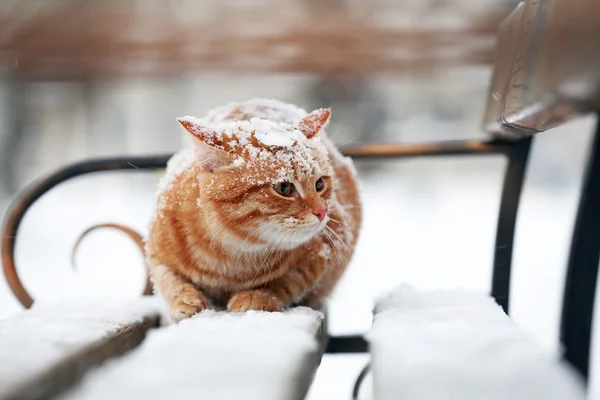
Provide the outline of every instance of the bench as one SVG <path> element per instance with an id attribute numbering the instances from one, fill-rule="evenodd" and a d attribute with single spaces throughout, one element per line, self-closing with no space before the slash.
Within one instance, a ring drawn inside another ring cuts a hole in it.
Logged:
<path id="1" fill-rule="evenodd" d="M 143 340 L 147 332 L 159 324 L 160 307 L 154 299 L 146 298 L 135 301 L 131 301 L 73 302 L 60 302 L 53 304 L 44 304 L 16 315 L 0 321 L 0 353 L 2 360 L 0 364 L 0 399 L 33 399 L 54 397 L 77 382 L 89 369 L 138 346 Z"/>
<path id="2" fill-rule="evenodd" d="M 481 398 L 483 381 L 511 398 L 532 398 L 523 395 L 532 392 L 546 397 L 562 395 L 580 399 L 589 371 L 591 331 L 600 247 L 600 219 L 596 204 L 600 204 L 600 128 L 591 147 L 569 257 L 563 303 L 561 333 L 565 364 L 543 353 L 514 326 L 506 315 L 509 311 L 511 267 L 516 220 L 530 151 L 535 135 L 584 113 L 597 112 L 600 62 L 597 49 L 599 3 L 592 0 L 525 0 L 500 26 L 496 63 L 483 125 L 491 139 L 417 144 L 373 144 L 343 147 L 343 152 L 356 160 L 443 156 L 503 155 L 507 160 L 498 220 L 490 297 L 500 306 L 495 308 L 484 295 L 468 295 L 468 308 L 462 301 L 462 294 L 418 293 L 405 288 L 377 307 L 370 339 L 375 398 L 423 398 L 423 394 L 454 393 L 462 398 Z M 98 330 L 84 342 L 68 348 L 51 336 L 29 334 L 22 340 L 40 341 L 43 348 L 60 347 L 64 352 L 34 368 L 35 354 L 22 345 L 22 353 L 12 352 L 6 365 L 23 360 L 18 370 L 1 369 L 0 398 L 50 398 L 61 392 L 69 398 L 115 398 L 134 395 L 151 397 L 168 387 L 169 395 L 210 394 L 217 377 L 205 373 L 202 358 L 213 360 L 227 356 L 247 372 L 260 363 L 281 379 L 275 383 L 269 379 L 222 387 L 222 396 L 240 396 L 240 389 L 246 398 L 303 398 L 323 353 L 368 352 L 368 343 L 362 336 L 329 337 L 322 314 L 301 309 L 268 316 L 259 313 L 242 316 L 204 314 L 181 325 L 153 330 L 146 340 L 142 340 L 146 332 L 157 325 L 158 311 L 130 315 L 131 320 L 118 320 L 116 309 L 108 324 L 98 313 Z M 75 163 L 35 182 L 23 191 L 7 213 L 2 232 L 2 263 L 9 285 L 22 304 L 29 309 L 35 302 L 18 275 L 13 253 L 21 221 L 30 206 L 52 187 L 79 175 L 108 171 L 143 171 L 163 169 L 171 154 L 145 157 L 113 157 Z M 276 336 L 249 335 L 254 347 L 276 343 L 283 361 L 275 365 L 269 357 L 247 364 L 226 350 L 238 348 L 238 338 L 231 337 L 231 329 L 242 326 L 250 332 L 262 332 L 261 326 L 277 327 Z M 20 332 L 27 332 L 35 322 L 37 329 L 54 322 L 53 311 L 35 307 L 19 316 L 6 320 L 0 325 L 16 343 Z M 485 353 L 490 358 L 483 360 L 481 350 L 460 338 L 465 331 L 484 345 L 495 346 L 502 340 L 504 346 L 522 349 L 533 361 L 527 367 L 504 352 Z M 474 374 L 455 368 L 468 355 L 476 363 L 506 360 L 501 376 Z M 179 371 L 150 365 L 160 355 L 198 370 Z M 448 333 L 447 339 L 435 342 L 436 348 L 425 354 L 410 352 L 441 332 Z M 65 318 L 65 327 L 85 311 L 75 308 Z M 454 373 L 449 379 L 430 380 L 426 389 L 421 378 Z M 528 370 L 531 380 L 521 386 L 524 377 L 509 374 Z M 407 367 L 410 360 L 421 365 L 421 375 Z M 150 377 L 136 377 L 135 370 L 146 367 Z M 90 373 L 91 369 L 111 357 L 116 359 Z M 450 322 L 460 316 L 465 323 L 459 328 Z M 139 348 L 122 358 L 116 357 L 139 344 Z M 425 303 L 423 307 L 409 307 L 410 300 Z M 186 352 L 168 351 L 177 345 L 185 346 Z M 414 322 L 407 327 L 399 323 L 409 320 Z M 18 382 L 11 381 L 17 374 L 23 378 Z M 432 297 L 444 305 L 429 303 Z M 451 360 L 444 367 L 439 362 Z M 133 378 L 125 383 L 123 376 Z"/>
<path id="3" fill-rule="evenodd" d="M 368 337 L 371 348 L 374 395 L 376 399 L 485 399 L 494 400 L 563 399 L 582 400 L 586 398 L 583 382 L 579 375 L 555 355 L 547 352 L 517 326 L 490 297 L 482 293 L 463 290 L 445 290 L 423 291 L 403 284 L 377 304 L 373 325 Z"/>
<path id="4" fill-rule="evenodd" d="M 321 359 L 323 347 L 322 313 L 306 308 L 297 308 L 281 313 L 264 313 L 254 312 L 238 315 L 221 312 L 205 312 L 195 318 L 152 332 L 138 350 L 88 375 L 79 386 L 64 397 L 68 399 L 105 398 L 167 398 L 186 397 L 192 394 L 198 398 L 217 399 L 303 399 Z"/>

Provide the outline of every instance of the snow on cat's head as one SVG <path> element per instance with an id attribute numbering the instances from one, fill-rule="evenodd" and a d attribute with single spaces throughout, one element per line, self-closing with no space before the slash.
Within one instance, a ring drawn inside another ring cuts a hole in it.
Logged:
<path id="1" fill-rule="evenodd" d="M 195 157 L 194 163 L 199 169 L 200 198 L 197 205 L 210 209 L 213 216 L 215 229 L 224 228 L 229 231 L 232 240 L 238 240 L 247 249 L 277 246 L 283 249 L 290 249 L 308 241 L 324 227 L 328 220 L 328 210 L 333 193 L 333 170 L 326 147 L 321 140 L 321 134 L 328 122 L 331 114 L 329 109 L 319 109 L 309 114 L 295 124 L 280 123 L 258 118 L 214 124 L 192 117 L 185 117 L 177 119 L 185 131 L 192 135 Z"/>

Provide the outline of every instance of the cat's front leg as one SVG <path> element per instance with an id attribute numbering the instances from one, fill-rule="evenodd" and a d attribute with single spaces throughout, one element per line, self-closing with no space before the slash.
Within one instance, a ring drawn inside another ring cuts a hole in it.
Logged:
<path id="1" fill-rule="evenodd" d="M 279 310 L 279 303 L 276 297 L 267 291 L 263 290 L 253 290 L 249 291 L 245 291 L 234 294 L 229 301 L 227 307 L 228 311 L 233 312 L 244 312 L 249 310 L 266 311 L 274 312 Z"/>
<path id="2" fill-rule="evenodd" d="M 170 303 L 170 313 L 172 321 L 177 323 L 182 320 L 190 317 L 208 308 L 208 303 L 206 298 L 203 293 L 199 291 L 196 287 L 187 283 L 182 286 L 180 290 L 173 295 L 173 299 Z"/>
<path id="3" fill-rule="evenodd" d="M 171 320 L 176 323 L 182 320 L 190 317 L 204 310 L 209 306 L 206 298 L 202 292 L 195 286 L 185 280 L 175 272 L 166 266 L 156 263 L 150 263 L 150 271 L 156 288 L 161 294 L 168 304 L 170 313 Z"/>

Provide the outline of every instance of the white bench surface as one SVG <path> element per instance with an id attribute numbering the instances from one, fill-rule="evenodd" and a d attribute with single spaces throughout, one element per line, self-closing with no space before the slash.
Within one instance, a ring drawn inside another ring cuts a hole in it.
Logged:
<path id="1" fill-rule="evenodd" d="M 105 299 L 92 302 L 78 299 L 43 305 L 34 305 L 32 309 L 20 313 L 0 321 L 0 399 L 24 396 L 28 398 L 41 396 L 48 391 L 48 387 L 58 385 L 57 379 L 77 379 L 77 373 L 82 373 L 86 366 L 74 360 L 91 352 L 110 353 L 114 348 L 116 342 L 121 341 L 120 346 L 135 345 L 129 335 L 143 333 L 158 323 L 159 313 L 158 303 L 154 299 L 144 298 L 131 300 L 117 300 Z M 59 366 L 60 372 L 57 376 L 51 376 Z M 103 358 L 96 354 L 93 358 L 99 362 Z M 109 349 L 103 349 L 101 344 L 108 344 Z M 135 331 L 139 326 L 141 332 Z"/>
<path id="2" fill-rule="evenodd" d="M 403 284 L 389 296 L 378 303 L 373 325 L 368 337 L 371 346 L 374 395 L 375 400 L 400 399 L 447 399 L 478 400 L 585 399 L 584 384 L 575 373 L 555 355 L 541 348 L 530 336 L 519 329 L 514 323 L 490 297 L 482 293 L 458 290 L 420 291 Z"/>
<path id="3" fill-rule="evenodd" d="M 322 351 L 321 341 L 323 314 L 307 308 L 296 308 L 282 313 L 250 312 L 240 314 L 206 311 L 181 323 L 150 332 L 140 347 L 120 359 L 114 360 L 86 376 L 82 383 L 66 395 L 66 399 L 175 399 L 179 398 L 264 400 L 303 399 L 321 359 Z"/>

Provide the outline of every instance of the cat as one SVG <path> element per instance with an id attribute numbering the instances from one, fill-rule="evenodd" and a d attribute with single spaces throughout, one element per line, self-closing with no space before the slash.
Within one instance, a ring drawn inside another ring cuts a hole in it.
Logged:
<path id="1" fill-rule="evenodd" d="M 361 208 L 355 170 L 351 160 L 343 156 L 324 132 L 331 115 L 330 109 L 319 109 L 308 114 L 303 109 L 277 100 L 251 99 L 214 109 L 203 119 L 185 117 L 177 119 L 185 134 L 186 144 L 169 161 L 157 193 L 156 210 L 145 245 L 146 262 L 154 288 L 167 302 L 172 322 L 177 323 L 209 308 L 240 312 L 249 310 L 278 311 L 294 305 L 302 305 L 319 309 L 343 274 L 354 252 L 361 225 Z"/>

